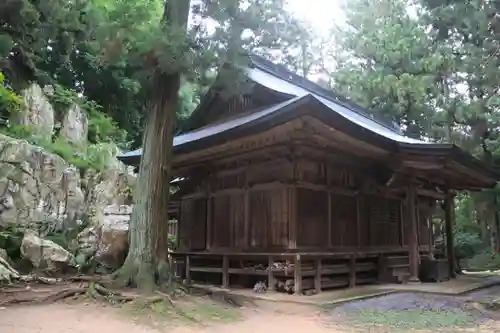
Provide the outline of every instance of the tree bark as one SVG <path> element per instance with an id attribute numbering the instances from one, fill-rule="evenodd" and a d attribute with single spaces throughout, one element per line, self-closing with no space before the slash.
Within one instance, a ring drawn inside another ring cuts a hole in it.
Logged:
<path id="1" fill-rule="evenodd" d="M 179 90 L 181 83 L 181 75 L 179 71 L 167 74 L 160 68 L 155 68 L 153 75 L 153 85 L 151 97 L 146 105 L 148 113 L 144 137 L 143 150 L 139 171 L 139 175 L 134 199 L 135 203 L 130 222 L 130 229 L 129 233 L 130 243 L 128 255 L 123 265 L 113 276 L 124 285 L 131 285 L 145 289 L 150 289 L 169 282 L 170 269 L 168 263 L 168 203 L 170 191 L 172 150 Z M 173 26 L 185 28 L 188 20 L 190 1 L 182 0 L 170 0 L 165 2 L 163 25 L 166 30 Z"/>

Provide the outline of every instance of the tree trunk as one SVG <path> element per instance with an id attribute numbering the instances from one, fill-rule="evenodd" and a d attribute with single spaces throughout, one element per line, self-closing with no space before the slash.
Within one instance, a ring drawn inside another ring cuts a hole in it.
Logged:
<path id="1" fill-rule="evenodd" d="M 128 255 L 122 267 L 114 275 L 115 279 L 125 285 L 131 285 L 145 289 L 150 289 L 169 281 L 170 270 L 168 264 L 168 203 L 170 191 L 172 150 L 179 90 L 181 83 L 181 72 L 175 72 L 167 75 L 161 68 L 155 68 L 152 94 L 147 107 L 148 116 L 144 135 L 143 150 L 139 171 L 139 175 L 134 198 L 135 203 L 130 222 L 130 229 L 129 233 L 130 243 Z M 183 0 L 170 0 L 166 2 L 163 24 L 167 30 L 172 25 L 186 27 L 189 13 L 189 1 Z"/>

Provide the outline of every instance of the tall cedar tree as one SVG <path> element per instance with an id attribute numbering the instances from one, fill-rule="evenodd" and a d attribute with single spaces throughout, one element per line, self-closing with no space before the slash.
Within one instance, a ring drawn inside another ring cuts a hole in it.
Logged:
<path id="1" fill-rule="evenodd" d="M 167 283 L 170 272 L 167 261 L 168 255 L 168 217 L 169 183 L 171 179 L 171 165 L 175 120 L 181 82 L 181 69 L 168 71 L 156 65 L 153 69 L 153 82 L 150 99 L 147 103 L 147 117 L 144 135 L 143 153 L 139 171 L 139 180 L 135 194 L 135 203 L 130 224 L 130 246 L 128 255 L 121 269 L 117 271 L 116 276 L 127 283 L 131 283 L 139 287 L 149 289 L 158 284 Z M 172 35 L 172 31 L 179 33 L 187 29 L 190 7 L 190 1 L 180 0 L 170 0 L 165 2 L 164 12 L 161 24 L 162 31 L 167 35 Z"/>
<path id="2" fill-rule="evenodd" d="M 237 1 L 230 0 L 204 1 L 168 0 L 165 4 L 163 17 L 159 34 L 164 36 L 150 44 L 154 47 L 142 53 L 144 62 L 152 66 L 152 81 L 146 105 L 147 118 L 144 132 L 143 151 L 139 173 L 139 179 L 134 196 L 135 203 L 130 225 L 130 244 L 129 253 L 122 268 L 115 273 L 116 280 L 143 288 L 148 288 L 166 283 L 170 274 L 167 261 L 168 253 L 167 240 L 168 234 L 167 223 L 168 217 L 169 183 L 172 177 L 171 167 L 173 138 L 175 129 L 176 113 L 182 112 L 183 106 L 179 105 L 179 97 L 182 77 L 190 79 L 204 74 L 207 69 L 220 66 L 227 61 L 243 65 L 246 58 L 242 53 L 252 51 L 258 51 L 265 54 L 266 50 L 279 48 L 283 39 L 280 34 L 288 29 L 297 29 L 295 22 L 283 9 L 283 1 L 269 0 Z M 247 86 L 235 70 L 219 72 L 219 84 L 227 97 L 240 94 Z M 214 32 L 202 25 L 187 29 L 190 11 L 203 20 L 209 18 L 216 22 Z"/>

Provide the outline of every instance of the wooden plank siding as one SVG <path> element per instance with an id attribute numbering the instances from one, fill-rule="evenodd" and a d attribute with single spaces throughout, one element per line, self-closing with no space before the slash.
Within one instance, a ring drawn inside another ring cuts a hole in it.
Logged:
<path id="1" fill-rule="evenodd" d="M 263 159 L 239 164 L 235 161 L 221 167 L 213 165 L 206 171 L 209 176 L 193 187 L 198 192 L 186 194 L 181 200 L 181 211 L 179 225 L 179 246 L 181 250 L 204 251 L 254 251 L 320 250 L 347 248 L 351 249 L 402 248 L 409 245 L 409 212 L 403 196 L 397 197 L 389 191 L 378 191 L 372 174 L 363 172 L 361 168 L 342 166 L 342 161 L 335 160 L 335 154 L 329 155 L 334 161 L 323 161 L 303 155 L 295 156 L 292 151 L 291 155 L 270 155 Z M 425 208 L 418 213 L 418 232 L 420 245 L 429 245 L 429 233 Z"/>
<path id="2" fill-rule="evenodd" d="M 331 195 L 331 200 L 330 202 L 332 215 L 331 225 L 332 223 L 331 232 L 331 246 L 354 246 L 358 245 L 357 214 L 357 196 L 335 195 Z"/>
<path id="3" fill-rule="evenodd" d="M 324 191 L 320 191 L 303 188 L 297 188 L 297 204 L 296 208 L 297 220 L 297 247 L 328 247 L 328 235 L 326 231 L 328 223 L 328 192 Z"/>
<path id="4" fill-rule="evenodd" d="M 287 248 L 289 239 L 289 222 L 287 188 L 282 186 L 275 189 L 263 190 L 250 190 L 250 247 L 257 249 L 262 248 L 266 249 L 279 248 L 283 249 Z"/>

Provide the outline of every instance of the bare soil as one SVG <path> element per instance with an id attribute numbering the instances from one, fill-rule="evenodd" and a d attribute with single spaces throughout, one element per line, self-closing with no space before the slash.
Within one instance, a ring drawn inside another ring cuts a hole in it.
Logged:
<path id="1" fill-rule="evenodd" d="M 162 333 L 166 332 L 181 333 L 225 333 L 234 332 L 247 333 L 260 332 L 297 332 L 320 333 L 343 333 L 347 331 L 326 327 L 319 315 L 313 312 L 303 313 L 302 309 L 299 316 L 297 311 L 278 313 L 264 308 L 254 309 L 243 308 L 244 318 L 231 323 L 222 323 L 212 322 L 208 324 L 183 323 L 178 321 L 173 328 L 171 322 L 150 324 L 133 316 L 125 316 L 125 312 L 114 307 L 92 303 L 84 304 L 80 302 L 75 304 L 60 303 L 45 305 L 18 306 L 0 309 L 0 332 L 11 333 L 93 333 L 97 332 L 116 333 Z"/>
<path id="2" fill-rule="evenodd" d="M 176 308 L 161 303 L 145 308 L 135 304 L 113 306 L 108 303 L 100 303 L 84 298 L 49 304 L 27 305 L 22 304 L 8 307 L 0 307 L 0 333 L 93 333 L 97 332 L 116 333 L 229 333 L 237 332 L 242 333 L 282 332 L 321 333 L 379 332 L 383 333 L 396 331 L 378 323 L 365 321 L 361 318 L 349 317 L 349 311 L 381 308 L 382 314 L 393 309 L 388 309 L 393 303 L 410 310 L 413 303 L 420 307 L 454 308 L 459 306 L 449 300 L 440 299 L 413 299 L 407 295 L 403 295 L 397 299 L 385 298 L 350 303 L 335 309 L 328 310 L 286 303 L 258 302 L 237 307 L 200 297 L 187 298 L 183 301 L 176 302 Z M 477 322 L 463 327 L 445 327 L 441 329 L 411 329 L 397 332 L 443 333 L 456 332 L 476 332 L 487 333 L 500 332 L 500 322 L 484 317 L 478 318 Z M 11 290 L 0 294 L 0 301 L 15 295 L 18 300 L 20 294 L 32 294 L 43 295 L 46 289 L 38 288 L 30 291 Z M 404 317 L 403 321 L 415 321 L 410 317 Z"/>

